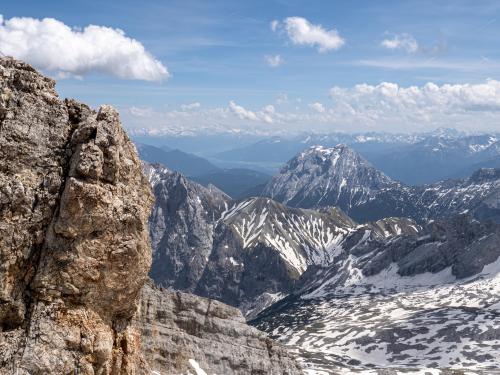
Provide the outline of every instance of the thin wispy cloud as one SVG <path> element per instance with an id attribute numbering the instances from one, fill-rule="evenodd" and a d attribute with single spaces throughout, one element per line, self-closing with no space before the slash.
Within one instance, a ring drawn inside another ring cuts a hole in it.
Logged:
<path id="1" fill-rule="evenodd" d="M 403 50 L 409 53 L 416 53 L 419 49 L 419 45 L 416 39 L 412 35 L 405 33 L 400 34 L 396 34 L 390 37 L 383 40 L 380 44 L 384 48 L 392 50 Z"/>
<path id="2" fill-rule="evenodd" d="M 282 57 L 278 54 L 276 55 L 268 55 L 264 56 L 266 63 L 271 67 L 277 67 L 283 64 L 284 61 Z"/>
<path id="3" fill-rule="evenodd" d="M 197 109 L 201 107 L 201 104 L 198 102 L 192 102 L 194 103 L 185 104 L 181 105 L 181 110 L 185 111 L 189 111 Z"/>
<path id="4" fill-rule="evenodd" d="M 5 19 L 0 15 L 0 48 L 3 53 L 23 60 L 42 70 L 55 73 L 61 78 L 72 76 L 84 76 L 90 73 L 100 73 L 114 76 L 123 79 L 133 79 L 149 81 L 159 81 L 169 78 L 170 74 L 162 62 L 152 56 L 139 41 L 126 36 L 125 32 L 121 30 L 103 26 L 89 25 L 82 29 L 73 28 L 53 18 L 36 19 L 28 17 Z"/>
<path id="5" fill-rule="evenodd" d="M 321 53 L 341 48 L 345 44 L 345 40 L 340 35 L 336 29 L 327 30 L 322 25 L 314 24 L 302 17 L 288 17 L 281 22 L 275 21 L 271 24 L 271 28 L 274 32 L 279 29 L 283 29 L 291 42 L 296 45 L 300 45 L 314 47 Z"/>
<path id="6" fill-rule="evenodd" d="M 372 67 L 388 69 L 401 70 L 435 69 L 442 70 L 450 70 L 468 72 L 486 71 L 493 72 L 500 72 L 500 61 L 497 61 L 481 57 L 477 59 L 457 60 L 447 59 L 443 59 L 435 57 L 429 58 L 413 58 L 409 59 L 405 58 L 400 59 L 390 58 L 384 58 L 360 60 L 355 61 L 350 63 L 359 66 Z"/>
<path id="7" fill-rule="evenodd" d="M 276 31 L 279 25 L 279 21 L 278 20 L 274 20 L 272 21 L 271 21 L 270 25 L 270 29 L 274 32 Z"/>

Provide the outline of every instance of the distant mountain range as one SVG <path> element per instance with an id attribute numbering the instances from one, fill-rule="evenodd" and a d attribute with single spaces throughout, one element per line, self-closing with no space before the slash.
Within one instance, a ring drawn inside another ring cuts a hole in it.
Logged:
<path id="1" fill-rule="evenodd" d="M 249 314 L 256 313 L 274 299 L 289 293 L 304 271 L 311 265 L 328 264 L 337 247 L 351 242 L 350 236 L 364 225 L 379 227 L 389 217 L 409 217 L 397 220 L 392 229 L 383 229 L 380 235 L 387 236 L 417 231 L 418 226 L 434 219 L 451 217 L 466 212 L 481 220 L 488 219 L 500 221 L 500 170 L 482 169 L 466 180 L 453 180 L 421 187 L 410 187 L 394 181 L 376 169 L 358 154 L 344 144 L 333 148 L 313 147 L 302 152 L 289 162 L 267 185 L 263 192 L 273 198 L 254 198 L 234 200 L 212 185 L 204 187 L 160 166 L 148 166 L 147 172 L 150 176 L 157 200 L 150 227 L 155 259 L 152 269 L 152 277 L 162 285 L 193 292 L 237 306 Z M 259 281 L 261 277 L 267 281 L 262 285 Z"/>
<path id="2" fill-rule="evenodd" d="M 178 150 L 173 150 L 166 146 L 157 147 L 150 145 L 138 143 L 136 145 L 141 159 L 149 163 L 158 163 L 166 166 L 169 170 L 178 172 L 189 177 L 205 186 L 212 185 L 216 186 L 232 197 L 237 198 L 247 197 L 256 191 L 260 191 L 263 186 L 272 177 L 264 173 L 248 169 L 238 168 L 225 169 L 217 167 L 204 158 Z"/>
<path id="3" fill-rule="evenodd" d="M 270 166 L 285 162 L 304 149 L 311 146 L 316 145 L 328 148 L 333 147 L 340 143 L 345 144 L 356 151 L 391 178 L 412 185 L 416 185 L 435 182 L 445 179 L 468 177 L 474 170 L 484 167 L 496 168 L 500 166 L 500 138 L 499 134 L 469 135 L 450 129 L 440 129 L 432 133 L 414 134 L 409 135 L 401 134 L 369 133 L 352 135 L 335 133 L 324 135 L 303 135 L 290 138 L 276 137 L 265 139 L 253 144 L 214 154 L 212 161 L 238 162 L 257 165 L 261 167 L 266 163 Z"/>
<path id="4" fill-rule="evenodd" d="M 158 147 L 140 143 L 137 143 L 136 145 L 140 158 L 145 161 L 151 163 L 160 163 L 166 166 L 173 171 L 177 171 L 187 176 L 196 176 L 208 173 L 219 171 L 219 168 L 203 158 L 181 151 L 177 149 L 173 150 L 166 146 Z"/>

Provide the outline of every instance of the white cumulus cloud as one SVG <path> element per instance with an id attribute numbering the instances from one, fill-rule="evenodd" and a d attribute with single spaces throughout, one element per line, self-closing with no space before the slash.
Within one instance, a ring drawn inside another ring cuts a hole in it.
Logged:
<path id="1" fill-rule="evenodd" d="M 385 48 L 393 50 L 400 49 L 404 50 L 409 53 L 416 53 L 419 49 L 419 45 L 416 39 L 412 35 L 405 33 L 400 34 L 396 34 L 389 38 L 385 39 L 381 42 L 381 46 Z"/>
<path id="2" fill-rule="evenodd" d="M 264 113 L 273 114 L 277 111 L 276 110 L 274 106 L 270 104 L 270 105 L 265 106 L 262 110 Z"/>
<path id="3" fill-rule="evenodd" d="M 345 44 L 345 40 L 340 35 L 336 29 L 327 30 L 320 25 L 311 24 L 307 19 L 300 17 L 288 17 L 283 22 L 284 29 L 292 42 L 297 45 L 304 45 L 316 47 L 319 52 L 326 52 L 330 50 L 336 50 L 340 48 Z"/>
<path id="4" fill-rule="evenodd" d="M 479 122 L 491 126 L 492 117 L 497 121 L 500 114 L 500 81 L 489 80 L 479 84 L 448 84 L 438 85 L 434 83 L 428 83 L 422 86 L 416 86 L 402 87 L 395 83 L 384 82 L 377 85 L 360 84 L 350 88 L 333 87 L 330 91 L 334 106 L 332 113 L 357 121 L 382 127 L 396 124 L 409 127 L 417 126 L 421 128 L 433 124 L 439 126 L 458 126 L 469 127 L 477 126 Z"/>
<path id="5" fill-rule="evenodd" d="M 282 57 L 278 54 L 276 55 L 266 55 L 265 58 L 266 61 L 269 66 L 273 67 L 277 67 L 281 65 L 284 61 Z"/>
<path id="6" fill-rule="evenodd" d="M 244 119 L 253 121 L 257 121 L 259 120 L 256 114 L 253 112 L 244 108 L 244 107 L 237 105 L 234 101 L 230 101 L 229 104 L 229 109 L 239 118 L 243 120 Z"/>
<path id="7" fill-rule="evenodd" d="M 37 19 L 28 17 L 14 17 L 6 20 L 0 15 L 0 50 L 3 54 L 12 56 L 25 61 L 40 69 L 55 73 L 62 77 L 70 75 L 81 76 L 94 72 L 112 75 L 124 79 L 134 79 L 150 81 L 160 81 L 170 76 L 167 68 L 150 54 L 140 42 L 125 35 L 124 31 L 103 26 L 89 25 L 82 29 L 69 27 L 62 22 L 52 18 Z"/>
<path id="8" fill-rule="evenodd" d="M 322 103 L 316 102 L 309 105 L 309 107 L 315 111 L 319 113 L 323 113 L 325 112 L 325 108 Z"/>
<path id="9" fill-rule="evenodd" d="M 233 101 L 229 101 L 229 110 L 241 120 L 249 120 L 255 122 L 270 124 L 274 123 L 273 117 L 276 113 L 275 107 L 272 105 L 267 105 L 263 107 L 260 111 L 254 112 L 243 107 L 237 104 Z"/>

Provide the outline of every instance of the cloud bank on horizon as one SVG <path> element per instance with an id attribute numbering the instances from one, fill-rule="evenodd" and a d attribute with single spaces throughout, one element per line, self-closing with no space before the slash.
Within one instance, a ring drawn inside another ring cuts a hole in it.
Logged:
<path id="1" fill-rule="evenodd" d="M 274 103 L 254 111 L 232 101 L 225 107 L 208 108 L 201 110 L 200 106 L 193 107 L 189 105 L 181 105 L 180 109 L 158 112 L 150 108 L 139 111 L 135 108 L 125 113 L 134 130 L 151 135 L 176 134 L 195 134 L 199 132 L 222 132 L 226 131 L 267 135 L 309 131 L 325 132 L 342 130 L 347 131 L 364 131 L 381 130 L 381 124 L 397 132 L 413 132 L 417 129 L 424 131 L 436 129 L 451 120 L 456 128 L 472 131 L 487 129 L 482 127 L 480 122 L 497 123 L 500 119 L 500 81 L 489 80 L 478 84 L 445 84 L 440 86 L 433 83 L 417 86 L 402 87 L 395 83 L 383 82 L 377 85 L 359 84 L 352 88 L 331 87 L 328 99 L 323 103 L 319 102 L 309 103 L 307 111 L 297 110 L 283 110 L 283 103 L 278 97 Z M 198 124 L 194 128 L 191 124 Z"/>

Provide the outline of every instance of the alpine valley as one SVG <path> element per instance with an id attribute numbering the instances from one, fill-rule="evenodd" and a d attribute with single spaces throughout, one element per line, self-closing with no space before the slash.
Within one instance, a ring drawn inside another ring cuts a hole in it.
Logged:
<path id="1" fill-rule="evenodd" d="M 330 147 L 317 145 L 306 148 L 286 163 L 255 197 L 234 199 L 214 185 L 203 186 L 161 165 L 145 163 L 144 168 L 157 199 L 150 220 L 153 260 L 150 276 L 159 286 L 177 289 L 218 300 L 239 308 L 250 323 L 282 343 L 295 353 L 306 372 L 313 374 L 328 374 L 370 371 L 409 371 L 427 368 L 449 371 L 453 369 L 471 369 L 478 372 L 499 368 L 500 322 L 500 169 L 479 168 L 466 178 L 442 181 L 420 186 L 410 186 L 389 177 L 344 143 Z"/>

